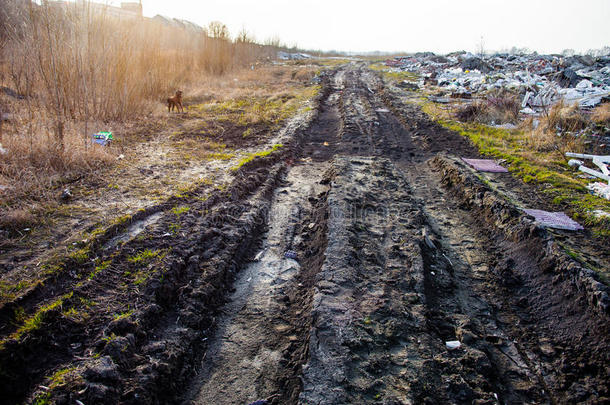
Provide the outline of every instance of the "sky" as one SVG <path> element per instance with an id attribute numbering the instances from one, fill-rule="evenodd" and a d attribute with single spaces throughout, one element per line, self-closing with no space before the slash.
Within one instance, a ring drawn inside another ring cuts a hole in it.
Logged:
<path id="1" fill-rule="evenodd" d="M 610 46 L 610 0 L 368 0 L 304 0 L 300 1 L 280 0 L 142 0 L 144 15 L 152 17 L 157 14 L 189 20 L 203 26 L 214 20 L 224 22 L 234 36 L 242 27 L 249 31 L 259 42 L 276 35 L 288 46 L 296 45 L 304 49 L 336 50 L 352 52 L 385 51 L 428 51 L 444 53 L 460 50 L 477 51 L 482 41 L 484 50 L 507 50 L 514 46 L 544 53 L 556 53 L 568 48 L 580 52 Z M 111 0 L 111 4 L 121 3 Z"/>

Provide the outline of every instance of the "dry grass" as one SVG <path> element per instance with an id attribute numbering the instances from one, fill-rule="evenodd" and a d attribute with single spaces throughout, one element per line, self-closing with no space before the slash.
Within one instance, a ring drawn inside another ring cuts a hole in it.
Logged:
<path id="1" fill-rule="evenodd" d="M 595 108 L 591 116 L 591 120 L 597 124 L 606 126 L 610 126 L 610 103 L 604 103 Z"/>
<path id="2" fill-rule="evenodd" d="M 456 117 L 459 121 L 466 122 L 486 122 L 489 111 L 489 107 L 485 103 L 481 102 L 474 102 L 476 103 L 469 104 L 461 108 L 456 111 Z"/>
<path id="3" fill-rule="evenodd" d="M 208 76 L 201 77 L 195 86 L 189 90 L 186 96 L 187 102 L 194 103 L 198 102 L 235 100 L 242 98 L 267 98 L 275 96 L 279 97 L 292 93 L 292 90 L 287 93 L 286 89 L 290 87 L 309 85 L 317 70 L 313 67 L 304 67 L 272 66 L 260 64 L 254 64 L 254 69 L 248 68 L 236 71 L 232 74 L 220 77 Z"/>
<path id="4" fill-rule="evenodd" d="M 479 101 L 465 106 L 459 109 L 456 113 L 456 118 L 463 122 L 476 122 L 488 124 L 495 123 L 493 124 L 514 123 L 518 122 L 518 115 L 520 107 L 519 103 L 516 97 L 508 93 L 500 93 L 500 94 L 488 96 L 485 101 Z"/>
<path id="5" fill-rule="evenodd" d="M 589 122 L 579 109 L 577 105 L 567 105 L 560 101 L 558 104 L 554 105 L 546 115 L 541 118 L 538 127 L 533 129 L 533 120 L 529 119 L 522 123 L 521 127 L 526 135 L 526 146 L 538 152 L 559 152 L 562 156 L 566 152 L 570 152 L 581 153 L 585 151 L 584 137 L 578 136 L 575 134 L 589 125 Z"/>
<path id="6" fill-rule="evenodd" d="M 541 121 L 541 125 L 545 131 L 556 132 L 576 132 L 585 128 L 588 124 L 588 120 L 580 111 L 577 104 L 568 105 L 561 101 L 551 108 L 549 112 Z"/>
<path id="7" fill-rule="evenodd" d="M 18 232 L 33 225 L 36 221 L 35 217 L 28 209 L 24 208 L 18 208 L 20 209 L 15 209 L 5 213 L 5 214 L 0 216 L 0 228 L 5 229 L 12 233 L 14 232 Z"/>
<path id="8" fill-rule="evenodd" d="M 275 47 L 255 45 L 244 35 L 234 42 L 225 36 L 212 38 L 205 33 L 167 26 L 148 20 L 119 20 L 105 13 L 93 12 L 86 2 L 61 10 L 51 2 L 31 3 L 18 0 L 6 0 L 0 13 L 0 85 L 13 89 L 20 97 L 10 96 L 0 92 L 0 113 L 10 113 L 11 119 L 0 126 L 0 142 L 7 151 L 0 160 L 0 213 L 7 223 L 18 223 L 24 206 L 55 205 L 64 186 L 76 179 L 95 175 L 114 162 L 128 133 L 124 127 L 136 122 L 155 121 L 155 116 L 164 112 L 164 100 L 177 89 L 185 90 L 188 98 L 190 88 L 199 88 L 200 96 L 230 98 L 236 83 L 245 82 L 244 91 L 250 79 L 264 72 L 264 68 L 243 71 L 243 67 L 275 55 Z M 100 130 L 111 130 L 119 134 L 117 145 L 107 148 L 90 143 L 91 134 Z M 226 75 L 238 71 L 238 75 Z"/>
<path id="9" fill-rule="evenodd" d="M 495 124 L 510 123 L 514 123 L 518 122 L 518 116 L 520 108 L 520 104 L 518 98 L 514 95 L 506 92 L 495 95 L 490 95 L 487 99 L 487 104 L 489 107 L 488 120 L 497 123 Z"/>

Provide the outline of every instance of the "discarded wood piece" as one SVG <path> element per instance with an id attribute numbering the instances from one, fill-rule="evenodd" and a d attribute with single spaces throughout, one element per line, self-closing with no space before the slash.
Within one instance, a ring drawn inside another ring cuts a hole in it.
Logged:
<path id="1" fill-rule="evenodd" d="M 563 212 L 550 212 L 542 210 L 532 209 L 524 209 L 523 211 L 529 215 L 535 218 L 536 222 L 543 226 L 557 229 L 570 230 L 580 230 L 584 229 L 580 224 L 574 221 L 570 218 Z"/>
<path id="2" fill-rule="evenodd" d="M 607 181 L 610 185 L 610 170 L 607 165 L 610 164 L 610 155 L 603 156 L 597 155 L 583 154 L 567 152 L 565 156 L 572 157 L 582 159 L 591 159 L 594 164 L 599 167 L 601 171 L 597 171 L 589 168 L 583 165 L 583 162 L 572 158 L 569 162 L 570 166 L 577 166 L 579 170 L 583 172 L 597 177 Z"/>
<path id="3" fill-rule="evenodd" d="M 487 172 L 493 172 L 497 173 L 508 172 L 507 169 L 497 164 L 494 160 L 488 159 L 470 159 L 462 158 L 463 161 L 473 168 L 478 171 Z"/>

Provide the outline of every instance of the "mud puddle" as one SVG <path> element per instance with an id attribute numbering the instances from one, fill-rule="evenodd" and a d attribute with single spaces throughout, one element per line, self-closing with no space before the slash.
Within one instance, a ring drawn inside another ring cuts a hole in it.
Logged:
<path id="1" fill-rule="evenodd" d="M 155 223 L 164 216 L 162 211 L 157 213 L 153 214 L 148 217 L 133 223 L 122 233 L 112 238 L 101 247 L 105 250 L 110 249 L 120 244 L 120 243 L 124 243 L 136 237 L 140 234 L 149 226 Z"/>
<path id="2" fill-rule="evenodd" d="M 279 370 L 286 374 L 283 348 L 297 337 L 288 333 L 292 327 L 286 319 L 286 304 L 289 285 L 294 282 L 296 276 L 301 270 L 297 248 L 301 241 L 296 229 L 301 227 L 305 215 L 313 209 L 309 200 L 324 192 L 327 187 L 320 184 L 326 164 L 304 164 L 293 167 L 287 174 L 283 185 L 276 190 L 268 217 L 269 228 L 254 261 L 250 262 L 238 275 L 228 302 L 222 309 L 216 333 L 210 338 L 209 346 L 191 396 L 193 404 L 224 404 L 247 403 L 268 397 L 279 392 L 277 376 Z M 296 260 L 292 258 L 291 252 L 296 253 Z"/>

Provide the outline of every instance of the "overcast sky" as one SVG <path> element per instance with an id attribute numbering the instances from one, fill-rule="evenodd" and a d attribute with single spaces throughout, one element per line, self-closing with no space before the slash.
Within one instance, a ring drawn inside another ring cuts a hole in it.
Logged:
<path id="1" fill-rule="evenodd" d="M 513 46 L 524 47 L 544 53 L 555 52 L 570 48 L 581 52 L 610 45 L 610 0 L 381 0 L 364 1 L 354 0 L 142 0 L 145 16 L 153 16 L 157 14 L 190 20 L 203 26 L 214 19 L 225 23 L 234 35 L 242 26 L 255 35 L 258 41 L 277 35 L 286 44 L 308 49 L 355 51 L 430 51 L 445 53 L 457 50 L 475 51 L 482 39 L 486 50 L 508 49 Z"/>

